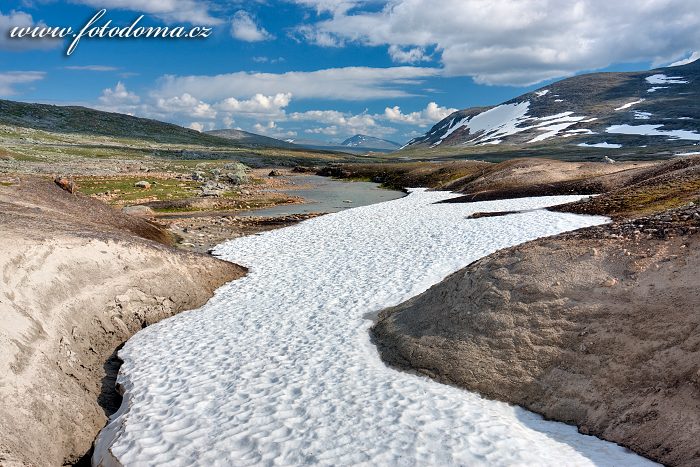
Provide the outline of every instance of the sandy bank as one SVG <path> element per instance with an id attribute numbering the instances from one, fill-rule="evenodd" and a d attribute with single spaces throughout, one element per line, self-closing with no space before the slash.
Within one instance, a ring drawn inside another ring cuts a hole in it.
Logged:
<path id="1" fill-rule="evenodd" d="M 383 311 L 372 332 L 384 360 L 402 368 L 418 371 L 446 383 L 454 384 L 493 398 L 514 403 L 553 419 L 577 425 L 580 431 L 622 444 L 644 455 L 669 465 L 700 465 L 700 293 L 696 283 L 700 274 L 700 209 L 692 208 L 538 240 L 503 250 L 477 261 L 422 294 L 394 308 Z"/>
<path id="2" fill-rule="evenodd" d="M 117 347 L 142 327 L 184 310 L 198 307 L 205 303 L 217 287 L 244 274 L 244 268 L 206 256 L 174 250 L 156 241 L 169 242 L 168 233 L 144 221 L 124 215 L 97 201 L 71 195 L 57 188 L 50 182 L 27 178 L 17 185 L 0 187 L 0 324 L 0 465 L 57 465 L 78 460 L 90 449 L 94 437 L 106 422 L 106 413 L 115 402 L 103 398 L 113 383 L 108 360 Z"/>

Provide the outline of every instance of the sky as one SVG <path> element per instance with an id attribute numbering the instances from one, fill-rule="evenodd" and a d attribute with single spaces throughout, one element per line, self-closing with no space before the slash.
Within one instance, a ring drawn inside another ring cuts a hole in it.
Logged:
<path id="1" fill-rule="evenodd" d="M 0 98 L 63 105 L 79 105 L 171 122 L 199 130 L 237 128 L 283 139 L 312 139 L 337 142 L 359 133 L 403 143 L 419 135 L 457 109 L 498 104 L 562 78 L 592 71 L 624 71 L 649 69 L 700 56 L 700 11 L 697 0 L 279 0 L 226 1 L 204 0 L 3 0 L 0 4 Z M 208 38 L 154 38 L 82 37 L 70 55 L 66 53 L 72 39 L 11 38 L 9 32 L 16 27 L 70 27 L 79 32 L 101 8 L 107 12 L 92 26 L 127 27 L 142 15 L 137 27 L 210 28 Z"/>

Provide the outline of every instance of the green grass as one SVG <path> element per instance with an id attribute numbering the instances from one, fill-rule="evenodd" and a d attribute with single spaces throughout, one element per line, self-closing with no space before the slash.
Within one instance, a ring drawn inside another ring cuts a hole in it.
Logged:
<path id="1" fill-rule="evenodd" d="M 114 196 L 109 202 L 113 204 L 121 204 L 147 198 L 165 201 L 189 198 L 197 195 L 197 188 L 200 182 L 171 179 L 154 179 L 147 176 L 141 177 L 128 177 L 79 177 L 75 179 L 78 186 L 78 191 L 89 196 L 93 196 L 110 191 Z M 148 181 L 152 185 L 150 189 L 137 188 L 133 185 L 140 180 Z M 115 189 L 120 191 L 115 193 Z"/>

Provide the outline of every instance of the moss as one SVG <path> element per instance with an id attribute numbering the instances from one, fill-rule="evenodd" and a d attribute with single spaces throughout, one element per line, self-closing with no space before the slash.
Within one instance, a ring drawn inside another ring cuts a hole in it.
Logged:
<path id="1" fill-rule="evenodd" d="M 132 201 L 146 199 L 159 200 L 163 201 L 189 198 L 195 195 L 199 182 L 185 181 L 174 179 L 155 179 L 147 177 L 130 177 L 79 177 L 75 179 L 78 186 L 78 191 L 87 195 L 94 196 L 109 192 L 110 204 L 119 204 Z M 140 180 L 149 181 L 152 185 L 150 189 L 137 188 L 133 185 Z"/>

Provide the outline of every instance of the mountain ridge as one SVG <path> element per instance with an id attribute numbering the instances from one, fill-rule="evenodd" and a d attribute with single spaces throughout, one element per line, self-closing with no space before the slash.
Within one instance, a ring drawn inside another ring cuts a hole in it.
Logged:
<path id="1" fill-rule="evenodd" d="M 634 72 L 608 72 L 584 74 L 561 80 L 494 106 L 469 108 L 456 111 L 436 124 L 425 134 L 408 142 L 402 149 L 481 146 L 533 146 L 559 144 L 608 149 L 650 145 L 684 146 L 700 143 L 700 60 L 685 65 Z"/>

